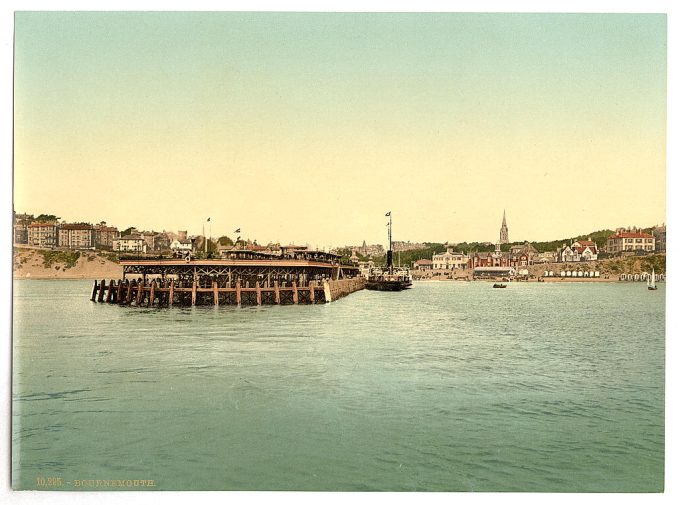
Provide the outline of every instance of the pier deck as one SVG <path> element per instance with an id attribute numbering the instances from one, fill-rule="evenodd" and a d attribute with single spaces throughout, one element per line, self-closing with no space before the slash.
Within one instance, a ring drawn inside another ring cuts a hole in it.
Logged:
<path id="1" fill-rule="evenodd" d="M 206 305 L 246 305 L 316 303 L 326 303 L 365 287 L 365 282 L 356 267 L 335 261 L 322 261 L 307 258 L 259 259 L 215 259 L 201 260 L 132 258 L 120 260 L 124 279 L 94 282 L 91 301 L 141 306 Z"/>

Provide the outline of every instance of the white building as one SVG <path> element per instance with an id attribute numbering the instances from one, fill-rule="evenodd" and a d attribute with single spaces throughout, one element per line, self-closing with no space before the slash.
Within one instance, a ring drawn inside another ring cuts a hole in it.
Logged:
<path id="1" fill-rule="evenodd" d="M 564 245 L 562 248 L 557 251 L 557 262 L 563 262 L 594 261 L 598 259 L 598 250 L 597 245 L 593 240 L 587 240 L 575 241 L 569 246 Z"/>
<path id="2" fill-rule="evenodd" d="M 551 263 L 556 261 L 556 253 L 551 251 L 547 251 L 547 252 L 540 253 L 535 257 L 534 262 L 537 263 Z"/>
<path id="3" fill-rule="evenodd" d="M 193 245 L 191 240 L 178 240 L 176 239 L 171 242 L 170 247 L 171 251 L 176 251 L 183 252 L 192 251 Z"/>
<path id="4" fill-rule="evenodd" d="M 615 235 L 608 236 L 607 247 L 607 253 L 614 254 L 629 251 L 639 251 L 654 252 L 655 248 L 655 239 L 654 235 L 643 232 L 637 228 L 629 229 L 618 228 Z"/>
<path id="5" fill-rule="evenodd" d="M 432 269 L 437 270 L 447 270 L 466 269 L 468 265 L 468 257 L 463 253 L 455 252 L 449 247 L 446 252 L 434 254 L 432 258 Z"/>
<path id="6" fill-rule="evenodd" d="M 137 235 L 127 235 L 119 238 L 113 239 L 113 244 L 112 249 L 115 251 L 123 252 L 146 253 L 147 248 L 146 244 L 144 240 L 141 236 Z"/>

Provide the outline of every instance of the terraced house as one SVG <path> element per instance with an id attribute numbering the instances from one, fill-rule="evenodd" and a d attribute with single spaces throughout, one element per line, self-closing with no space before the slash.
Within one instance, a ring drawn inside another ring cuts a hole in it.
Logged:
<path id="1" fill-rule="evenodd" d="M 69 224 L 63 224 L 59 226 L 59 239 L 58 246 L 62 248 L 71 249 L 94 249 L 95 245 L 95 231 L 92 225 L 84 223 L 73 223 Z"/>
<path id="2" fill-rule="evenodd" d="M 100 248 L 112 248 L 113 244 L 113 240 L 119 237 L 120 233 L 116 227 L 107 226 L 107 222 L 102 222 L 94 226 L 95 232 L 95 247 Z"/>
<path id="3" fill-rule="evenodd" d="M 55 222 L 33 222 L 27 226 L 28 244 L 30 246 L 41 248 L 53 248 L 58 246 L 59 242 L 58 224 Z"/>

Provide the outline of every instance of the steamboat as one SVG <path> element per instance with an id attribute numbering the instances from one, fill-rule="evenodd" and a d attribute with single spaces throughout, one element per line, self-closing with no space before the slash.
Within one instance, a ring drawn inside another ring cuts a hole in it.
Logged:
<path id="1" fill-rule="evenodd" d="M 404 267 L 394 267 L 393 262 L 392 237 L 392 223 L 391 210 L 385 216 L 389 217 L 388 228 L 388 232 L 389 248 L 387 252 L 387 266 L 375 268 L 370 272 L 364 289 L 370 290 L 383 291 L 401 291 L 412 287 L 412 277 L 408 268 Z"/>

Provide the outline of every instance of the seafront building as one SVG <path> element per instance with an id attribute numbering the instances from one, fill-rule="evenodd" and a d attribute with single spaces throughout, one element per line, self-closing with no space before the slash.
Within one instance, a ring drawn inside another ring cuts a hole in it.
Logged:
<path id="1" fill-rule="evenodd" d="M 27 214 L 18 214 L 14 213 L 13 228 L 13 244 L 28 244 L 28 225 L 34 221 L 34 216 Z"/>
<path id="2" fill-rule="evenodd" d="M 594 261 L 598 259 L 598 248 L 596 243 L 589 237 L 588 240 L 579 240 L 575 241 L 570 245 L 563 244 L 563 246 L 557 250 L 557 262 L 563 262 L 567 263 L 571 262 Z"/>
<path id="3" fill-rule="evenodd" d="M 433 268 L 433 262 L 430 260 L 425 259 L 421 259 L 414 262 L 414 268 L 415 270 L 424 271 L 432 270 Z"/>
<path id="4" fill-rule="evenodd" d="M 557 252 L 553 251 L 545 251 L 547 252 L 538 253 L 534 258 L 534 264 L 539 263 L 543 264 L 548 263 L 552 263 L 557 261 Z"/>
<path id="5" fill-rule="evenodd" d="M 655 239 L 655 250 L 658 252 L 666 253 L 666 227 L 665 223 L 660 226 L 654 226 L 652 229 L 652 233 Z"/>
<path id="6" fill-rule="evenodd" d="M 497 243 L 493 252 L 474 252 L 469 255 L 468 268 L 473 269 L 479 267 L 496 267 L 513 268 L 526 267 L 534 264 L 538 253 L 534 246 L 527 242 L 522 245 L 512 246 L 510 251 L 506 252 L 501 252 L 501 246 L 500 241 Z"/>
<path id="7" fill-rule="evenodd" d="M 84 223 L 67 223 L 58 226 L 58 247 L 68 249 L 94 249 L 95 245 L 95 231 L 92 225 Z"/>
<path id="8" fill-rule="evenodd" d="M 142 237 L 138 234 L 132 234 L 120 237 L 113 240 L 113 250 L 118 252 L 141 253 L 146 253 L 147 249 L 147 245 Z"/>
<path id="9" fill-rule="evenodd" d="M 174 252 L 180 253 L 189 252 L 193 251 L 193 242 L 190 240 L 180 240 L 174 239 L 170 244 L 169 248 Z"/>
<path id="10" fill-rule="evenodd" d="M 98 224 L 94 225 L 95 244 L 95 248 L 104 248 L 109 249 L 113 247 L 113 240 L 119 237 L 120 233 L 116 227 L 108 226 L 106 222 L 103 221 Z"/>
<path id="11" fill-rule="evenodd" d="M 33 222 L 27 226 L 27 242 L 29 246 L 40 248 L 56 248 L 59 244 L 59 235 L 58 231 L 59 227 L 57 222 Z"/>
<path id="12" fill-rule="evenodd" d="M 608 237 L 607 242 L 607 252 L 610 254 L 620 254 L 626 252 L 634 252 L 638 251 L 647 252 L 655 252 L 655 237 L 651 234 L 642 232 L 639 228 L 618 228 L 615 234 Z"/>
<path id="13" fill-rule="evenodd" d="M 432 270 L 446 270 L 467 269 L 469 260 L 468 256 L 463 253 L 455 252 L 452 247 L 448 247 L 445 252 L 433 254 L 432 261 Z"/>

